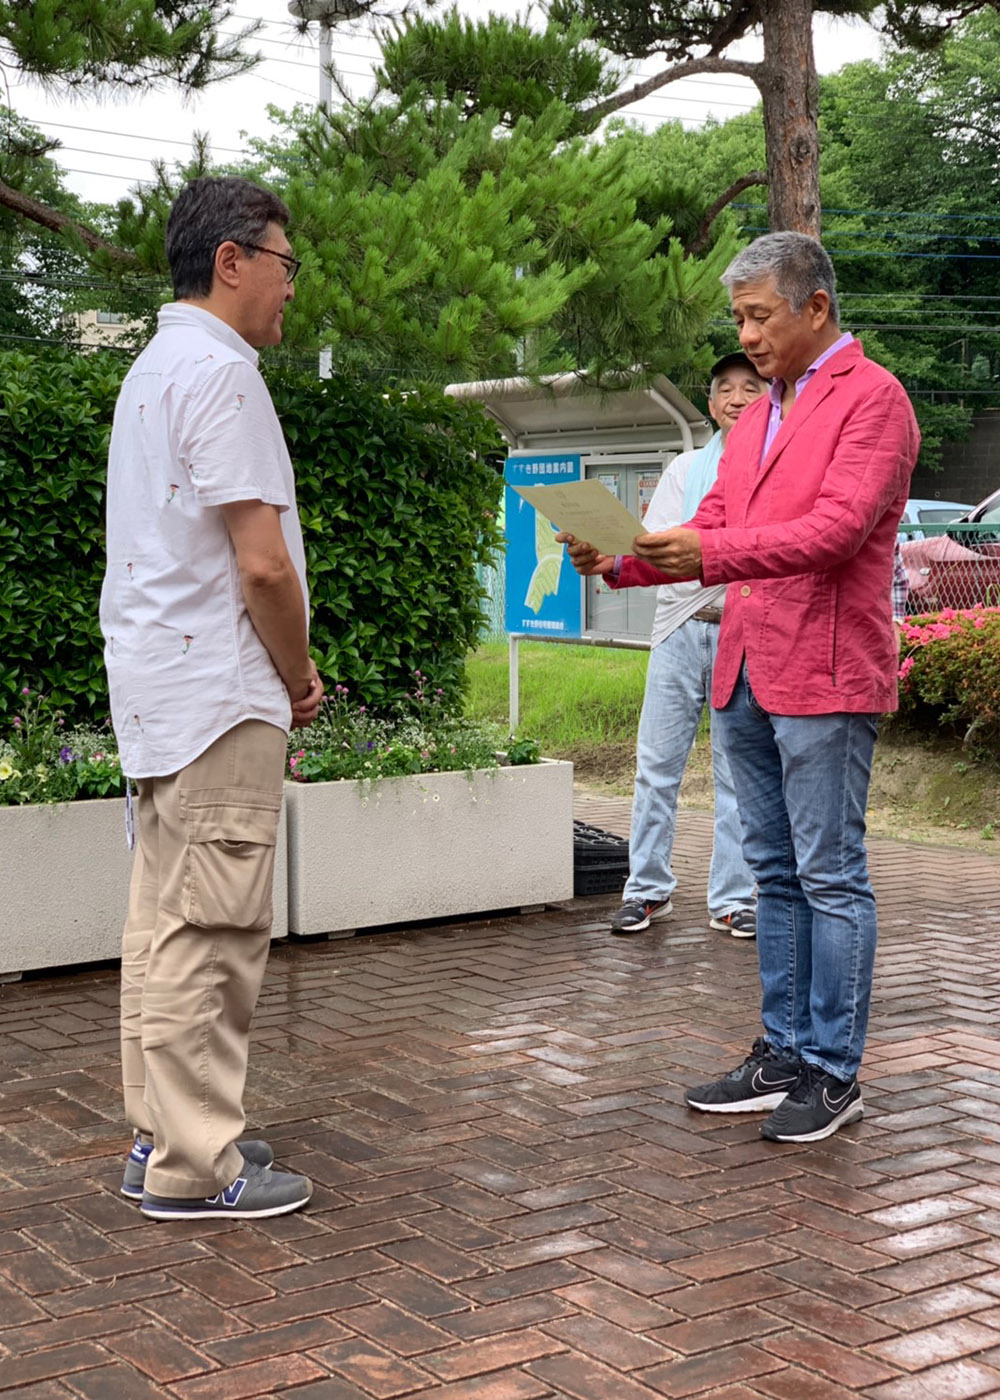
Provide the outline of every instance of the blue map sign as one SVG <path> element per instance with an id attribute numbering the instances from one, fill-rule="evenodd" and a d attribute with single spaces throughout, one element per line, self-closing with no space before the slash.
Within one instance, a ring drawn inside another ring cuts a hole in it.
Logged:
<path id="1" fill-rule="evenodd" d="M 509 456 L 505 470 L 505 511 L 506 533 L 505 626 L 508 633 L 560 635 L 579 638 L 582 628 L 582 582 L 571 566 L 563 546 L 554 542 L 555 529 L 512 489 L 510 485 L 546 485 L 580 480 L 582 463 L 579 454 L 532 454 Z"/>

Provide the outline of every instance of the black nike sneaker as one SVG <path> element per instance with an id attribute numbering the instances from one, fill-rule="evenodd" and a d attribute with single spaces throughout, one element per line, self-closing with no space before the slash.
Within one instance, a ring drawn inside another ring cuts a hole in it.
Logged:
<path id="1" fill-rule="evenodd" d="M 703 1112 L 732 1113 L 775 1110 L 798 1083 L 804 1067 L 800 1060 L 787 1058 L 772 1050 L 764 1039 L 755 1040 L 750 1054 L 741 1065 L 719 1080 L 686 1091 L 685 1100 L 689 1107 Z"/>
<path id="2" fill-rule="evenodd" d="M 810 1142 L 828 1137 L 840 1128 L 861 1118 L 864 1111 L 860 1088 L 855 1077 L 846 1082 L 812 1064 L 805 1064 L 799 1081 L 760 1128 L 761 1136 L 771 1141 L 784 1142 Z"/>

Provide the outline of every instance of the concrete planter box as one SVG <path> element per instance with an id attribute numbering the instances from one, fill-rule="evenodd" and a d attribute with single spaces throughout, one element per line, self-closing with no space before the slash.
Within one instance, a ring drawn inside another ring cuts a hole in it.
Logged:
<path id="1" fill-rule="evenodd" d="M 119 958 L 133 857 L 126 847 L 123 797 L 52 805 L 0 807 L 0 976 Z M 287 936 L 287 898 L 286 821 L 283 813 L 276 852 L 273 937 Z"/>
<path id="2" fill-rule="evenodd" d="M 349 780 L 310 784 L 286 783 L 289 836 L 289 930 L 301 936 L 351 932 L 362 928 L 567 900 L 573 896 L 572 763 L 544 760 L 538 765 L 385 779 L 371 785 Z"/>

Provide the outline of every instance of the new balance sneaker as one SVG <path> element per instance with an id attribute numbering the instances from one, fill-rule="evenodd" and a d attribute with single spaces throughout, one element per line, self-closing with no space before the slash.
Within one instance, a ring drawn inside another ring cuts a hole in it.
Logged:
<path id="1" fill-rule="evenodd" d="M 235 1181 L 212 1197 L 199 1199 L 158 1197 L 144 1190 L 141 1206 L 142 1213 L 155 1220 L 166 1221 L 181 1219 L 227 1218 L 261 1218 L 286 1214 L 301 1208 L 310 1200 L 313 1188 L 311 1181 L 302 1176 L 272 1170 L 251 1162 L 245 1162 L 244 1171 Z"/>
<path id="2" fill-rule="evenodd" d="M 610 925 L 612 934 L 632 934 L 646 929 L 652 921 L 665 917 L 672 912 L 672 901 L 668 898 L 660 901 L 646 900 L 629 900 L 611 917 Z"/>
<path id="3" fill-rule="evenodd" d="M 811 1064 L 806 1064 L 798 1083 L 760 1128 L 761 1136 L 771 1141 L 784 1142 L 810 1142 L 828 1137 L 840 1128 L 861 1118 L 864 1111 L 860 1088 L 856 1078 L 845 1082 Z"/>
<path id="4" fill-rule="evenodd" d="M 143 1142 L 140 1138 L 136 1137 L 126 1160 L 122 1183 L 120 1190 L 121 1194 L 131 1200 L 142 1200 L 147 1163 L 154 1144 Z M 260 1140 L 243 1140 L 236 1143 L 245 1161 L 268 1168 L 274 1162 L 274 1154 L 269 1144 Z"/>
<path id="5" fill-rule="evenodd" d="M 730 933 L 733 937 L 747 939 L 756 938 L 757 927 L 756 912 L 755 908 L 743 906 L 735 909 L 721 916 L 711 916 L 708 926 L 713 930 Z"/>
<path id="6" fill-rule="evenodd" d="M 798 1082 L 804 1066 L 800 1061 L 783 1057 L 772 1050 L 764 1039 L 755 1040 L 750 1054 L 742 1064 L 718 1081 L 688 1090 L 684 1097 L 689 1107 L 705 1112 L 734 1113 L 776 1109 Z"/>

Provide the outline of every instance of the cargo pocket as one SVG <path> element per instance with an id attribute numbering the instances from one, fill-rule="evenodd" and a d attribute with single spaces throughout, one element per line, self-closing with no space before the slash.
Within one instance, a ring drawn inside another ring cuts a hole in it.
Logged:
<path id="1" fill-rule="evenodd" d="M 282 795 L 253 788 L 191 789 L 181 796 L 181 810 L 187 837 L 182 904 L 183 917 L 194 926 L 256 930 L 268 927 L 273 919 L 272 893 L 274 860 Z"/>

